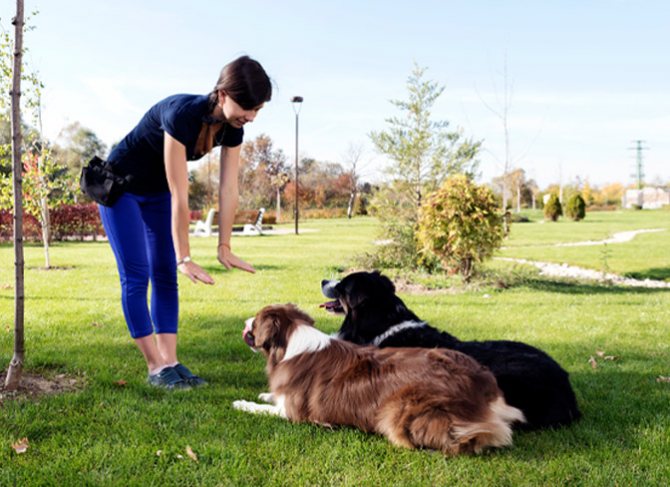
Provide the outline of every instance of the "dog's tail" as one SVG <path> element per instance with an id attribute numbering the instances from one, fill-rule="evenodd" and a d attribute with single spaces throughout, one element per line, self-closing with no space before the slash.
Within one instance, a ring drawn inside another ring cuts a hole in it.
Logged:
<path id="1" fill-rule="evenodd" d="M 507 404 L 504 400 L 502 396 L 499 396 L 489 404 L 489 409 L 488 416 L 484 421 L 461 424 L 454 424 L 452 431 L 453 436 L 461 443 L 468 444 L 476 454 L 488 447 L 498 447 L 507 446 L 512 444 L 512 430 L 511 425 L 515 422 L 525 422 L 525 418 L 522 411 Z"/>
<path id="2" fill-rule="evenodd" d="M 471 404 L 445 404 L 441 398 L 436 398 L 433 392 L 423 390 L 419 387 L 413 387 L 411 391 L 405 390 L 405 394 L 398 394 L 383 405 L 378 416 L 377 431 L 387 436 L 391 442 L 399 446 L 410 448 L 424 447 L 435 449 L 449 455 L 472 452 L 477 453 L 488 447 L 499 447 L 511 444 L 512 440 L 511 424 L 516 421 L 525 421 L 523 413 L 519 409 L 509 406 L 500 395 L 487 405 L 483 405 L 484 409 L 477 419 L 466 419 L 469 414 L 464 412 L 475 406 Z"/>

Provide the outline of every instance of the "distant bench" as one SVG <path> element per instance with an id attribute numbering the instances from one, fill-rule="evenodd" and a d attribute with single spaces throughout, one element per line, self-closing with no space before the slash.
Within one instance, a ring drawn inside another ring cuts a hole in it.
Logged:
<path id="1" fill-rule="evenodd" d="M 246 224 L 243 226 L 236 226 L 232 228 L 232 231 L 248 235 L 262 235 L 263 231 L 272 229 L 272 226 L 266 225 L 267 226 L 262 225 L 263 217 L 265 212 L 265 208 L 260 208 L 253 224 Z M 213 235 L 213 227 L 217 212 L 215 209 L 210 209 L 205 219 L 196 221 L 196 224 L 192 235 L 206 237 Z"/>

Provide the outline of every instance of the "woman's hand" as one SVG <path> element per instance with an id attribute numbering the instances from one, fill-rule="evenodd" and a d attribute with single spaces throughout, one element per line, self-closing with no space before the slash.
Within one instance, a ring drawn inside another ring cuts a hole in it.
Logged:
<path id="1" fill-rule="evenodd" d="M 218 259 L 221 264 L 228 269 L 235 268 L 251 273 L 255 273 L 254 267 L 241 259 L 234 255 L 229 247 L 225 244 L 220 244 L 218 248 Z"/>
<path id="2" fill-rule="evenodd" d="M 214 284 L 214 281 L 208 273 L 197 264 L 192 261 L 188 261 L 178 265 L 178 270 L 184 274 L 192 281 L 196 283 L 199 281 L 203 283 L 211 285 Z"/>

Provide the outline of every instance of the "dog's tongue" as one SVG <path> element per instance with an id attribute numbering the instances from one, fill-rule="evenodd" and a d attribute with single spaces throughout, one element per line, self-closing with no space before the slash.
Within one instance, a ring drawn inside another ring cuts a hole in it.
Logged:
<path id="1" fill-rule="evenodd" d="M 250 321 L 248 319 L 245 323 L 245 326 L 243 330 L 242 335 L 243 338 L 249 333 L 252 331 L 252 326 Z"/>
<path id="2" fill-rule="evenodd" d="M 334 301 L 329 301 L 324 303 L 320 305 L 320 308 L 324 308 L 328 313 L 335 314 L 341 314 L 344 312 L 341 304 L 339 300 L 332 300 Z"/>
<path id="3" fill-rule="evenodd" d="M 255 339 L 252 332 L 252 325 L 253 319 L 251 318 L 245 321 L 245 326 L 242 333 L 242 337 L 246 344 L 255 352 Z"/>

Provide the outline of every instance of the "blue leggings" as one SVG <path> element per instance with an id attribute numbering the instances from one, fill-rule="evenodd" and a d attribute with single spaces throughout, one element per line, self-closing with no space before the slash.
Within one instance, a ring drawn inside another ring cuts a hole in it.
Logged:
<path id="1" fill-rule="evenodd" d="M 124 193 L 112 207 L 99 205 L 101 219 L 116 259 L 121 285 L 121 301 L 126 322 L 132 338 L 139 338 L 156 333 L 176 333 L 178 325 L 178 293 L 176 260 L 171 231 L 171 198 L 169 192 L 146 195 Z M 151 311 L 149 312 L 147 298 L 149 281 L 151 281 Z"/>

